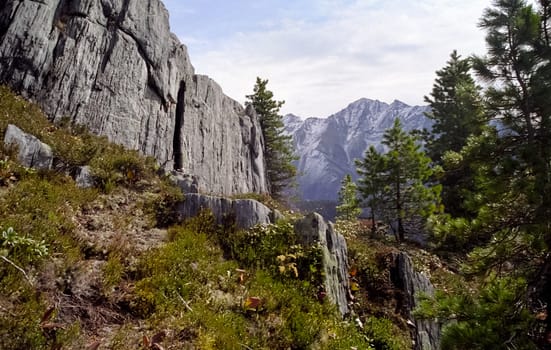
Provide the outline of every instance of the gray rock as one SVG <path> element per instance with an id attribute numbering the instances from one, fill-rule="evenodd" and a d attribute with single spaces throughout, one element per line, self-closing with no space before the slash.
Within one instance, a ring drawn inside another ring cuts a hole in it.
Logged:
<path id="1" fill-rule="evenodd" d="M 53 121 L 67 117 L 74 123 L 87 126 L 92 132 L 106 136 L 112 141 L 155 157 L 166 170 L 180 170 L 198 176 L 211 193 L 227 195 L 236 193 L 267 192 L 262 137 L 256 115 L 225 95 L 217 84 L 206 76 L 196 75 L 188 57 L 187 50 L 169 30 L 168 13 L 160 0 L 131 1 L 127 0 L 41 0 L 5 0 L 0 7 L 0 83 L 6 83 L 14 90 L 37 102 Z"/>
<path id="2" fill-rule="evenodd" d="M 42 169 L 50 169 L 53 161 L 53 153 L 50 147 L 42 142 L 34 136 L 24 132 L 16 126 L 9 124 L 5 133 L 4 142 L 6 146 L 15 145 L 18 149 L 18 159 L 21 164 L 29 168 Z"/>
<path id="3" fill-rule="evenodd" d="M 409 318 L 412 319 L 415 326 L 414 332 L 415 350 L 437 350 L 440 348 L 441 330 L 441 325 L 435 320 L 423 320 L 414 318 L 412 312 L 419 304 L 419 294 L 434 295 L 434 288 L 427 276 L 425 274 L 415 271 L 410 257 L 405 252 L 401 252 L 395 255 L 395 265 L 394 282 L 399 288 L 403 290 L 405 297 L 404 306 L 408 313 Z"/>
<path id="4" fill-rule="evenodd" d="M 348 274 L 348 254 L 346 241 L 343 236 L 335 231 L 332 223 L 326 221 L 318 213 L 312 213 L 295 223 L 295 231 L 299 236 L 303 244 L 308 245 L 319 243 L 321 245 L 323 253 L 324 283 L 327 295 L 337 306 L 343 316 L 349 312 L 348 303 L 348 298 L 350 294 Z"/>
<path id="5" fill-rule="evenodd" d="M 197 176 L 186 174 L 176 171 L 172 171 L 170 175 L 170 180 L 177 186 L 181 189 L 184 194 L 193 193 L 199 193 L 199 180 Z"/>
<path id="6" fill-rule="evenodd" d="M 94 179 L 89 166 L 81 166 L 83 167 L 78 167 L 75 174 L 75 181 L 78 187 L 81 188 L 92 188 L 94 185 Z"/>
<path id="7" fill-rule="evenodd" d="M 235 223 L 238 228 L 243 229 L 247 229 L 260 224 L 266 225 L 272 223 L 271 219 L 272 215 L 272 210 L 256 200 L 244 199 L 233 200 L 225 198 L 196 194 L 186 194 L 184 200 L 179 206 L 177 210 L 181 219 L 191 218 L 197 216 L 202 210 L 207 209 L 211 210 L 217 221 L 217 223 L 222 224 L 231 221 Z"/>

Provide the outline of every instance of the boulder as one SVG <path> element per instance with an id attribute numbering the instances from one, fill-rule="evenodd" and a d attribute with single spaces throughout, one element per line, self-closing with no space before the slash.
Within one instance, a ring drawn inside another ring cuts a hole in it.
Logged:
<path id="1" fill-rule="evenodd" d="M 92 175 L 91 170 L 89 166 L 83 166 L 77 168 L 74 178 L 76 183 L 79 188 L 92 188 L 94 185 L 94 179 Z"/>
<path id="2" fill-rule="evenodd" d="M 248 199 L 243 199 L 233 200 L 225 198 L 198 194 L 186 194 L 184 200 L 179 206 L 177 210 L 181 219 L 184 219 L 197 216 L 203 210 L 207 209 L 211 210 L 214 216 L 219 224 L 227 223 L 229 221 L 234 221 L 237 227 L 241 229 L 247 229 L 260 224 L 266 225 L 272 223 L 271 219 L 273 216 L 272 210 L 256 200 Z"/>
<path id="3" fill-rule="evenodd" d="M 324 220 L 322 216 L 316 213 L 312 213 L 295 223 L 295 231 L 303 244 L 308 245 L 319 243 L 322 249 L 322 262 L 324 270 L 324 281 L 325 291 L 332 302 L 336 304 L 340 312 L 344 316 L 349 312 L 348 303 L 348 298 L 350 294 L 349 283 L 348 254 L 346 241 L 343 236 L 335 231 L 332 223 Z"/>
<path id="4" fill-rule="evenodd" d="M 196 75 L 186 48 L 169 29 L 168 12 L 160 0 L 131 1 L 127 0 L 80 0 L 76 1 L 54 0 L 5 0 L 0 7 L 0 83 L 9 85 L 13 90 L 37 102 L 53 122 L 68 117 L 72 123 L 83 125 L 96 134 L 107 136 L 109 140 L 154 157 L 167 170 L 181 170 L 198 176 L 209 192 L 224 195 L 268 191 L 263 150 L 263 141 L 258 118 L 252 109 L 246 109 L 237 102 L 226 96 L 218 84 L 206 76 Z"/>
<path id="5" fill-rule="evenodd" d="M 413 311 L 419 304 L 419 295 L 424 294 L 434 296 L 434 288 L 428 277 L 425 274 L 415 271 L 410 257 L 405 252 L 401 252 L 394 255 L 394 268 L 391 274 L 394 284 L 404 292 L 404 307 L 408 316 L 412 321 L 414 328 L 413 332 L 415 343 L 414 350 L 436 350 L 440 349 L 441 330 L 441 326 L 436 320 L 427 320 L 415 319 L 413 316 Z"/>
<path id="6" fill-rule="evenodd" d="M 4 143 L 7 146 L 16 146 L 18 150 L 18 161 L 24 166 L 37 169 L 49 169 L 52 167 L 53 157 L 53 153 L 51 147 L 43 143 L 37 138 L 34 136 L 24 132 L 16 126 L 9 124 L 5 132 Z"/>

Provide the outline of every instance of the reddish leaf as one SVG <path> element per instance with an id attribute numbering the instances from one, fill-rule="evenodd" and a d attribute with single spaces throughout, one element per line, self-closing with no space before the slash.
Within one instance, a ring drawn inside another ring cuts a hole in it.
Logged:
<path id="1" fill-rule="evenodd" d="M 142 338 L 143 344 L 146 349 L 150 347 L 150 342 L 149 338 L 145 335 Z"/>
<path id="2" fill-rule="evenodd" d="M 259 309 L 257 308 L 261 305 L 262 301 L 260 298 L 256 297 L 249 297 L 245 300 L 244 304 L 244 307 L 248 309 Z"/>
<path id="3" fill-rule="evenodd" d="M 40 323 L 43 323 L 47 321 L 51 318 L 52 315 L 55 310 L 55 307 L 50 307 L 44 314 L 42 318 Z"/>

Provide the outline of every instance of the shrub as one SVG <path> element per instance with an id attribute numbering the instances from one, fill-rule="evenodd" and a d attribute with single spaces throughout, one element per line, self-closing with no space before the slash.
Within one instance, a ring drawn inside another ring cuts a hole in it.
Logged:
<path id="1" fill-rule="evenodd" d="M 421 304 L 416 311 L 416 317 L 433 319 L 437 318 L 445 324 L 442 336 L 442 348 L 447 349 L 533 349 L 537 348 L 530 338 L 530 334 L 535 328 L 535 317 L 527 307 L 521 301 L 524 297 L 527 283 L 524 279 L 520 278 L 490 276 L 484 285 L 482 285 L 476 293 L 460 284 L 453 286 L 451 290 L 437 292 L 434 298 L 424 296 Z"/>
<path id="2" fill-rule="evenodd" d="M 0 255 L 7 256 L 17 256 L 19 261 L 33 261 L 48 255 L 48 248 L 44 240 L 38 241 L 31 238 L 21 236 L 16 233 L 11 226 L 7 229 L 2 231 L 0 238 L 0 245 L 3 249 L 0 251 Z"/>
<path id="3" fill-rule="evenodd" d="M 400 350 L 410 348 L 411 340 L 388 319 L 384 318 L 369 317 L 366 321 L 364 326 L 366 335 L 370 338 L 370 342 L 374 349 L 381 350 Z"/>
<path id="4" fill-rule="evenodd" d="M 97 184 L 104 192 L 109 193 L 116 187 L 121 185 L 126 186 L 131 188 L 136 186 L 141 180 L 150 180 L 154 177 L 156 167 L 155 162 L 152 158 L 145 158 L 139 155 L 138 151 L 126 150 L 121 146 L 113 145 L 100 156 L 93 159 L 90 163 L 92 169 L 92 173 L 95 179 Z"/>
<path id="5" fill-rule="evenodd" d="M 184 200 L 184 196 L 180 188 L 165 180 L 160 183 L 159 192 L 155 194 L 154 198 L 149 201 L 146 205 L 146 211 L 152 216 L 156 226 L 165 228 L 178 223 L 180 220 L 177 210 L 177 206 Z"/>

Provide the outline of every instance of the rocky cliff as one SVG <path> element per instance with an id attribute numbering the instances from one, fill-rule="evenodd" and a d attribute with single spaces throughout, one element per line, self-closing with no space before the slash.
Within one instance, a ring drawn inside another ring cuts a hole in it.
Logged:
<path id="1" fill-rule="evenodd" d="M 436 350 L 440 349 L 441 335 L 441 325 L 438 320 L 422 319 L 418 319 L 414 317 L 413 312 L 420 302 L 421 295 L 433 296 L 435 292 L 434 287 L 426 275 L 415 270 L 412 260 L 406 252 L 400 252 L 394 256 L 394 266 L 391 270 L 391 278 L 395 284 L 404 294 L 403 306 L 413 326 L 412 333 L 414 341 L 414 350 Z"/>
<path id="2" fill-rule="evenodd" d="M 240 104 L 224 95 L 220 87 L 206 76 L 196 75 L 188 57 L 187 50 L 169 30 L 168 13 L 160 0 L 131 1 L 127 0 L 3 0 L 0 9 L 0 82 L 9 85 L 17 92 L 38 102 L 53 121 L 67 118 L 115 142 L 153 156 L 167 169 L 181 169 L 186 173 L 195 175 L 209 192 L 227 194 L 267 191 L 260 127 L 254 112 L 243 108 Z"/>
<path id="3" fill-rule="evenodd" d="M 305 120 L 294 115 L 285 116 L 286 133 L 292 135 L 297 154 L 300 158 L 297 164 L 297 169 L 300 176 L 298 180 L 300 196 L 305 200 L 335 200 L 342 180 L 345 175 L 350 174 L 356 179 L 355 160 L 363 157 L 365 150 L 371 145 L 375 145 L 380 152 L 384 149 L 380 143 L 385 130 L 391 127 L 395 119 L 399 118 L 406 130 L 430 128 L 431 124 L 429 119 L 424 116 L 429 107 L 411 106 L 399 101 L 389 104 L 379 101 L 367 99 L 360 99 L 339 112 L 325 119 L 317 118 L 309 118 Z"/>
<path id="4" fill-rule="evenodd" d="M 348 277 L 348 250 L 345 238 L 335 230 L 333 224 L 327 221 L 320 215 L 316 213 L 311 213 L 306 216 L 295 223 L 295 231 L 299 236 L 302 244 L 306 245 L 319 244 L 322 252 L 323 275 L 325 291 L 331 300 L 337 307 L 341 315 L 346 315 L 349 311 L 348 303 L 350 294 L 350 289 Z"/>

